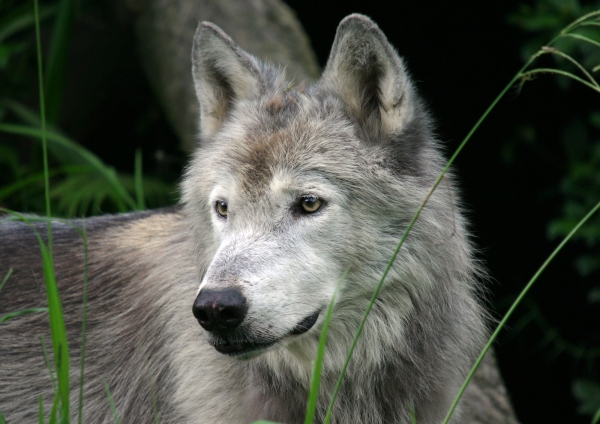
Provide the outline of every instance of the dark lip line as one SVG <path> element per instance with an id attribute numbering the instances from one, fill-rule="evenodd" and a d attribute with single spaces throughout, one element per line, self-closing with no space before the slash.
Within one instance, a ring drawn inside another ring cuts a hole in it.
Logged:
<path id="1" fill-rule="evenodd" d="M 236 356 L 241 355 L 248 353 L 253 352 L 260 349 L 265 349 L 273 345 L 280 340 L 280 339 L 262 343 L 251 342 L 249 343 L 236 343 L 232 344 L 228 343 L 210 343 L 218 352 L 232 356 Z"/>
<path id="2" fill-rule="evenodd" d="M 306 317 L 296 325 L 294 329 L 288 334 L 292 335 L 299 335 L 304 333 L 311 329 L 317 321 L 321 311 L 321 308 L 314 313 Z"/>
<path id="3" fill-rule="evenodd" d="M 272 340 L 265 342 L 253 342 L 231 343 L 227 342 L 223 343 L 213 342 L 208 343 L 215 348 L 218 352 L 232 356 L 237 356 L 263 349 L 265 349 L 275 344 L 287 336 L 294 336 L 304 334 L 312 328 L 318 319 L 321 309 L 319 309 L 314 313 L 306 317 L 296 325 L 296 327 L 285 336 L 278 339 Z"/>

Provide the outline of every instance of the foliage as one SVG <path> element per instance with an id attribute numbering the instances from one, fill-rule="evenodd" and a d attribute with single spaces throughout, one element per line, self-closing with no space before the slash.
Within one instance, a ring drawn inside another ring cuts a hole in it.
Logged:
<path id="1" fill-rule="evenodd" d="M 533 5 L 521 4 L 518 10 L 507 18 L 510 23 L 532 34 L 531 38 L 522 45 L 521 55 L 524 62 L 538 50 L 540 46 L 553 36 L 557 28 L 563 28 L 579 17 L 598 9 L 600 2 L 594 1 L 584 5 L 578 0 L 538 0 Z M 592 69 L 600 63 L 600 49 L 592 43 L 582 43 L 578 36 L 585 36 L 595 41 L 600 41 L 600 27 L 594 23 L 579 27 L 577 31 L 557 42 L 554 47 L 568 55 L 581 59 L 582 66 Z M 567 88 L 570 84 L 570 80 L 563 78 L 555 79 L 559 85 Z M 568 65 L 564 59 L 557 56 L 554 58 L 562 68 Z"/>
<path id="2" fill-rule="evenodd" d="M 592 205 L 594 197 L 597 197 L 600 192 L 600 130 L 600 111 L 594 111 L 588 115 L 587 120 L 591 125 L 586 125 L 586 121 L 580 117 L 575 118 L 565 127 L 563 137 L 564 145 L 567 161 L 567 172 L 560 185 L 559 190 L 563 198 L 562 215 L 550 223 L 548 227 L 548 237 L 555 238 L 564 235 L 567 229 Z M 600 268 L 600 219 L 596 217 L 578 234 L 577 239 L 584 241 L 589 248 L 588 252 L 577 258 L 575 265 L 582 276 L 589 276 Z M 595 291 L 590 291 L 590 295 L 593 299 Z"/>
<path id="3" fill-rule="evenodd" d="M 135 162 L 135 174 L 115 170 L 112 166 L 106 165 L 100 158 L 64 133 L 58 126 L 69 63 L 69 49 L 77 13 L 83 6 L 72 0 L 58 0 L 40 8 L 40 21 L 44 25 L 44 34 L 50 34 L 44 78 L 48 123 L 47 134 L 52 186 L 50 197 L 54 213 L 66 217 L 83 216 L 100 213 L 126 211 L 148 206 L 155 207 L 172 204 L 175 198 L 174 180 L 166 181 L 158 176 L 144 175 L 142 171 L 141 154 Z M 0 205 L 8 208 L 39 213 L 44 210 L 42 158 L 34 143 L 39 143 L 40 114 L 27 104 L 35 104 L 35 91 L 31 89 L 36 75 L 35 40 L 32 36 L 34 23 L 32 2 L 9 1 L 0 3 L 0 65 L 0 88 L 3 96 L 0 100 Z"/>
<path id="4" fill-rule="evenodd" d="M 578 409 L 579 414 L 594 415 L 600 408 L 600 384 L 589 380 L 582 379 L 575 381 L 572 388 L 574 396 L 580 401 L 580 405 Z"/>
<path id="5" fill-rule="evenodd" d="M 556 190 L 562 200 L 561 215 L 548 223 L 547 232 L 549 238 L 554 239 L 565 236 L 596 202 L 600 194 L 600 110 L 594 110 L 586 116 L 572 116 L 562 131 L 563 152 L 566 159 L 565 174 Z M 556 26 L 562 26 L 577 17 L 600 7 L 600 2 L 596 1 L 583 5 L 579 0 L 538 0 L 533 6 L 521 5 L 518 11 L 508 18 L 511 23 L 534 35 L 523 45 L 522 55 L 525 59 Z M 554 46 L 565 55 L 554 54 L 553 57 L 558 66 L 583 74 L 584 81 L 594 82 L 593 76 L 600 71 L 600 23 L 596 20 L 582 26 L 570 36 L 558 41 Z M 582 277 L 589 277 L 600 270 L 600 217 L 594 216 L 573 238 L 585 243 L 588 249 L 575 260 L 575 267 Z M 557 350 L 569 353 L 577 361 L 583 356 L 598 359 L 597 348 L 592 346 L 578 347 L 557 335 L 557 330 L 549 326 L 537 307 L 530 310 L 537 317 L 536 321 Z M 572 393 L 580 403 L 579 414 L 595 415 L 600 409 L 600 386 L 586 377 L 573 381 Z M 521 139 L 527 141 L 532 147 L 536 142 L 534 128 L 529 125 L 521 126 Z M 600 286 L 594 285 L 589 289 L 588 299 L 590 303 L 598 303 L 600 299 Z M 557 77 L 555 82 L 563 89 L 568 90 L 572 84 L 571 79 Z M 505 153 L 512 157 L 512 146 L 508 145 Z M 587 75 L 585 69 L 592 69 Z M 574 348 L 565 350 L 565 346 Z"/>

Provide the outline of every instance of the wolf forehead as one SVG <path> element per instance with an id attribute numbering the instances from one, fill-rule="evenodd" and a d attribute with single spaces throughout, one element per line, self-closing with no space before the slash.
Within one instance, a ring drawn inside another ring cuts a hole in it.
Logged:
<path id="1" fill-rule="evenodd" d="M 315 98 L 308 92 L 299 90 L 290 92 L 275 92 L 254 100 L 245 101 L 235 109 L 220 131 L 211 141 L 203 154 L 211 158 L 211 168 L 236 174 L 245 191 L 260 192 L 268 186 L 275 173 L 280 172 L 296 175 L 305 175 L 313 173 L 335 180 L 341 178 L 352 179 L 357 169 L 364 169 L 366 153 L 375 161 L 376 152 L 372 149 L 368 152 L 364 152 L 355 130 L 336 99 Z"/>

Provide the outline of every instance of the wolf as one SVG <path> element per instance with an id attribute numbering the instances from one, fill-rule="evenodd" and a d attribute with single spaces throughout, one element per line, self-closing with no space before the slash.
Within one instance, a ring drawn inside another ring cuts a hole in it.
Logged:
<path id="1" fill-rule="evenodd" d="M 53 249 L 73 365 L 82 351 L 83 281 L 87 281 L 87 320 L 84 368 L 72 366 L 72 418 L 77 417 L 79 370 L 84 369 L 83 423 L 113 423 L 116 415 L 125 423 L 247 423 L 260 419 L 286 423 L 304 422 L 313 366 L 325 314 L 339 284 L 329 328 L 315 422 L 322 422 L 335 385 L 367 305 L 401 237 L 446 163 L 431 120 L 402 61 L 377 25 L 365 16 L 354 14 L 341 21 L 322 78 L 311 86 L 295 85 L 286 79 L 285 70 L 264 63 L 242 50 L 216 25 L 201 22 L 194 37 L 192 77 L 200 105 L 199 144 L 181 182 L 182 201 L 179 207 L 148 212 L 52 223 Z M 433 192 L 393 263 L 369 315 L 341 385 L 332 413 L 333 423 L 440 423 L 443 419 L 486 338 L 486 317 L 481 298 L 481 268 L 475 257 L 452 174 L 447 174 L 443 183 Z M 42 353 L 49 334 L 46 313 L 18 317 L 0 325 L 0 410 L 9 423 L 37 422 L 39 396 L 49 412 L 54 397 L 50 372 Z M 35 230 L 43 234 L 44 225 L 5 221 L 0 227 L 0 278 L 13 270 L 0 294 L 0 314 L 45 305 L 43 274 Z M 112 411 L 106 390 L 110 391 L 117 412 Z M 453 422 L 462 422 L 458 410 Z"/>

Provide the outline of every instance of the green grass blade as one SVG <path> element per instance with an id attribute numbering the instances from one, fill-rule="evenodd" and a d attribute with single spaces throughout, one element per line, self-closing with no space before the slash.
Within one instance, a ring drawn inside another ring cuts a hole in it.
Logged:
<path id="1" fill-rule="evenodd" d="M 557 55 L 567 60 L 573 64 L 588 78 L 589 82 L 595 86 L 595 87 L 600 88 L 600 87 L 593 77 L 579 62 L 569 55 L 559 50 L 552 47 L 543 47 L 542 50 L 551 54 Z"/>
<path id="2" fill-rule="evenodd" d="M 48 312 L 48 308 L 42 307 L 39 307 L 35 308 L 28 308 L 9 313 L 0 316 L 0 324 L 9 320 L 13 318 L 30 314 L 44 312 Z"/>
<path id="3" fill-rule="evenodd" d="M 55 277 L 53 260 L 48 249 L 40 238 L 40 248 L 42 252 L 42 258 L 43 262 L 49 313 L 55 364 L 58 383 L 58 393 L 60 397 L 62 418 L 69 417 L 69 402 L 70 382 L 69 378 L 70 362 L 69 349 L 67 339 L 62 307 Z"/>
<path id="4" fill-rule="evenodd" d="M 13 268 L 9 268 L 7 272 L 0 283 L 0 291 L 2 290 L 5 285 L 12 274 L 13 270 Z"/>
<path id="5" fill-rule="evenodd" d="M 44 424 L 45 422 L 44 412 L 43 399 L 41 394 L 38 399 L 39 399 L 39 424 Z"/>
<path id="6" fill-rule="evenodd" d="M 2 413 L 0 409 L 0 424 L 7 424 L 7 422 Z"/>
<path id="7" fill-rule="evenodd" d="M 48 120 L 51 122 L 57 122 L 60 112 L 66 80 L 66 70 L 68 62 L 68 52 L 74 20 L 74 0 L 60 0 L 58 7 L 58 11 L 53 31 L 48 60 L 48 67 L 46 77 L 46 91 L 48 99 Z"/>
<path id="8" fill-rule="evenodd" d="M 41 341 L 42 351 L 44 358 L 46 367 L 49 373 L 52 388 L 54 393 L 56 394 L 57 388 L 56 380 L 55 378 L 54 371 L 51 366 L 49 356 L 46 348 L 46 344 L 45 340 L 43 336 L 40 336 Z"/>
<path id="9" fill-rule="evenodd" d="M 600 10 L 597 10 L 582 16 L 574 21 L 562 30 L 559 36 L 565 35 L 571 31 L 573 29 L 579 26 L 584 24 L 587 21 L 589 21 L 596 17 L 600 17 Z"/>
<path id="10" fill-rule="evenodd" d="M 550 68 L 538 68 L 522 73 L 521 77 L 526 80 L 532 76 L 538 74 L 554 74 L 568 77 L 578 82 L 599 93 L 600 93 L 600 88 L 577 76 L 569 72 L 558 69 Z"/>
<path id="11" fill-rule="evenodd" d="M 310 391 L 308 400 L 307 411 L 305 419 L 305 424 L 313 424 L 315 416 L 319 392 L 320 382 L 325 350 L 326 346 L 328 329 L 337 294 L 342 283 L 346 277 L 348 272 L 348 268 L 342 275 L 335 289 L 329 304 L 324 321 L 319 341 L 319 345 L 313 371 Z"/>
<path id="12" fill-rule="evenodd" d="M 34 0 L 34 13 L 36 33 L 36 46 L 38 70 L 39 98 L 40 102 L 41 132 L 40 137 L 42 141 L 43 151 L 43 156 L 45 180 L 45 190 L 46 214 L 49 218 L 51 215 L 49 189 L 48 167 L 47 152 L 46 127 L 45 100 L 44 93 L 43 68 L 42 60 L 39 11 L 38 6 L 38 1 Z M 48 233 L 50 250 L 51 252 L 51 225 L 49 220 L 48 225 Z"/>
<path id="13" fill-rule="evenodd" d="M 54 398 L 52 406 L 49 420 L 49 424 L 55 424 L 56 422 L 56 415 L 59 401 L 59 397 L 58 392 L 55 392 Z"/>
<path id="14" fill-rule="evenodd" d="M 108 385 L 105 380 L 104 384 L 105 390 L 108 397 L 109 402 L 111 409 L 112 410 L 114 419 L 116 424 L 122 424 L 122 422 L 118 415 L 118 411 L 117 410 L 111 393 Z"/>
<path id="15" fill-rule="evenodd" d="M 553 259 L 562 249 L 571 238 L 600 208 L 600 202 L 598 202 L 577 224 L 565 238 L 561 242 L 550 255 L 530 280 L 513 303 L 498 325 L 470 371 L 445 418 L 443 424 L 448 423 L 460 399 L 473 375 L 479 366 L 485 355 L 495 341 L 499 333 L 504 327 L 516 308 L 522 301 L 525 296 L 542 273 Z"/>
<path id="16" fill-rule="evenodd" d="M 415 411 L 413 406 L 411 405 L 410 404 L 409 412 L 411 420 L 411 424 L 417 424 L 416 412 Z"/>
<path id="17" fill-rule="evenodd" d="M 600 47 L 600 43 L 588 37 L 579 34 L 569 33 L 564 35 L 566 36 L 564 37 L 568 37 L 580 40 L 588 43 L 593 45 L 597 47 Z"/>
<path id="18" fill-rule="evenodd" d="M 0 44 L 9 37 L 31 26 L 35 23 L 35 17 L 31 15 L 30 4 L 24 4 L 18 10 L 3 19 L 0 23 Z M 49 6 L 41 7 L 39 11 L 39 20 L 41 21 L 51 16 L 56 12 L 56 7 L 53 5 Z"/>
<path id="19" fill-rule="evenodd" d="M 43 172 L 31 175 L 14 183 L 3 186 L 0 190 L 0 201 L 20 190 L 29 186 L 37 184 L 46 177 Z M 48 171 L 48 176 L 51 177 L 64 174 L 89 173 L 93 170 L 87 166 L 74 165 L 72 166 L 64 166 L 55 168 Z"/>
<path id="20" fill-rule="evenodd" d="M 20 120 L 24 123 L 36 128 L 41 127 L 41 119 L 39 113 L 30 108 L 22 103 L 16 101 L 12 99 L 2 98 L 0 101 L 0 106 L 7 109 L 11 112 Z M 53 126 L 47 124 L 47 129 L 51 129 L 57 131 Z"/>
<path id="21" fill-rule="evenodd" d="M 137 210 L 143 210 L 146 208 L 145 205 L 143 185 L 142 164 L 142 151 L 138 148 L 135 154 L 135 161 L 134 182 L 137 201 Z"/>
<path id="22" fill-rule="evenodd" d="M 61 422 L 69 422 L 69 403 L 70 381 L 69 375 L 70 367 L 70 358 L 62 307 L 55 276 L 52 249 L 52 231 L 51 220 L 48 218 L 47 229 L 48 246 L 46 246 L 39 235 L 37 235 L 42 255 L 44 275 L 47 297 L 55 365 L 58 384 L 57 399 L 60 398 L 61 412 Z M 45 179 L 45 190 L 46 212 L 47 217 L 51 218 L 46 132 L 46 119 L 42 61 L 39 12 L 38 7 L 38 1 L 34 0 L 34 10 L 36 34 L 36 39 L 40 103 L 41 133 Z M 52 413 L 51 420 L 55 417 Z"/>
<path id="23" fill-rule="evenodd" d="M 600 22 L 594 21 L 590 21 L 588 22 L 584 22 L 578 25 L 581 26 L 596 26 L 600 27 Z"/>
<path id="24" fill-rule="evenodd" d="M 600 421 L 600 408 L 599 408 L 594 415 L 593 420 L 592 418 L 591 424 L 598 424 Z"/>

